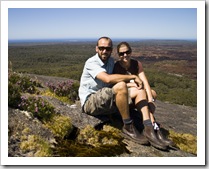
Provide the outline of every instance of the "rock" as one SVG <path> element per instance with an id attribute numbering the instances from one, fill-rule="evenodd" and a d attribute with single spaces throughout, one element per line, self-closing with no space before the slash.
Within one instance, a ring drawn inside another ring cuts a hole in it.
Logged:
<path id="1" fill-rule="evenodd" d="M 161 125 L 161 126 L 165 131 L 172 130 L 178 133 L 188 133 L 197 136 L 197 109 L 193 107 L 190 107 L 167 103 L 162 102 L 157 99 L 156 104 L 157 108 L 155 114 L 156 119 Z M 37 134 L 41 136 L 46 140 L 50 142 L 56 143 L 55 139 L 51 131 L 43 127 L 41 123 L 38 120 L 31 118 L 30 113 L 21 111 L 17 109 L 13 109 L 9 108 L 9 146 L 9 150 L 8 154 L 12 157 L 25 156 L 29 156 L 21 151 L 19 147 L 20 143 L 21 133 L 26 127 L 32 129 L 30 134 Z M 80 102 L 76 101 L 73 105 L 66 104 L 57 99 L 53 97 L 47 96 L 40 96 L 46 100 L 54 106 L 56 113 L 71 117 L 73 126 L 78 129 L 82 129 L 89 125 L 93 126 L 96 128 L 102 128 L 103 124 L 108 124 L 120 129 L 121 129 L 122 125 L 121 117 L 118 113 L 108 116 L 104 116 L 96 117 L 90 116 L 82 112 Z M 151 146 L 143 146 L 136 143 L 128 139 L 124 139 L 124 143 L 127 145 L 127 149 L 131 152 L 129 153 L 124 153 L 119 156 L 124 157 L 192 157 L 197 155 L 185 152 L 175 148 L 171 148 L 167 151 L 162 151 L 155 148 Z M 142 130 L 142 125 L 139 124 L 142 119 L 139 113 L 132 110 L 130 115 L 134 118 L 134 122 L 139 130 Z M 60 78 L 49 77 L 43 76 L 33 75 L 33 78 L 37 78 L 38 81 L 45 84 L 49 79 L 55 81 L 59 81 Z"/>
<path id="2" fill-rule="evenodd" d="M 8 144 L 8 156 L 11 157 L 19 157 L 17 156 L 23 157 L 28 155 L 24 153 L 20 150 L 20 148 L 21 138 L 24 134 L 23 135 L 24 130 L 28 130 L 28 133 L 25 132 L 25 136 L 26 135 L 38 135 L 48 141 L 54 140 L 54 137 L 50 130 L 49 130 L 44 127 L 43 126 L 41 122 L 36 119 L 31 118 L 30 116 L 26 115 L 25 111 L 22 111 L 18 109 L 14 109 L 10 108 L 8 110 L 8 127 L 9 131 Z"/>
<path id="3" fill-rule="evenodd" d="M 189 133 L 196 136 L 197 134 L 197 109 L 196 107 L 192 107 L 174 104 L 166 103 L 162 102 L 157 100 L 156 103 L 157 108 L 156 109 L 155 116 L 157 120 L 161 125 L 163 127 L 169 130 L 174 130 L 175 132 L 182 133 Z"/>
<path id="4" fill-rule="evenodd" d="M 55 110 L 56 112 L 66 116 L 69 116 L 71 118 L 73 126 L 74 126 L 79 129 L 83 129 L 84 128 L 88 125 L 90 125 L 94 127 L 99 125 L 105 121 L 98 118 L 96 118 L 92 116 L 90 116 L 84 113 L 82 113 L 81 106 L 79 101 L 78 100 L 74 106 L 73 104 L 73 108 L 71 105 L 67 105 L 63 104 L 58 99 L 51 97 L 44 96 L 43 98 L 53 105 L 55 108 Z"/>

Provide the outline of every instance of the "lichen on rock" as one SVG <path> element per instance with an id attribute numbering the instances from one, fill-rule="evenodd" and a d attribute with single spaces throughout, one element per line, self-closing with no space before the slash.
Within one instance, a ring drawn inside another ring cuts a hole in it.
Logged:
<path id="1" fill-rule="evenodd" d="M 72 125 L 70 117 L 67 116 L 55 115 L 52 119 L 44 124 L 47 128 L 51 130 L 55 137 L 58 137 L 59 139 L 63 139 L 63 138 L 71 133 L 73 129 L 73 125 Z"/>

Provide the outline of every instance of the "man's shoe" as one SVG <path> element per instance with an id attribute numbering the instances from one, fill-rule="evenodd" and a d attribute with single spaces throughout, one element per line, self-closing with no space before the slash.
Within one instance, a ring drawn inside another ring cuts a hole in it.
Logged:
<path id="1" fill-rule="evenodd" d="M 151 145 L 159 149 L 163 150 L 167 150 L 167 145 L 166 145 L 160 141 L 157 137 L 155 132 L 153 126 L 145 126 L 144 130 L 143 134 L 144 132 L 144 136 L 146 136 Z"/>
<path id="2" fill-rule="evenodd" d="M 122 131 L 125 137 L 126 137 L 142 145 L 148 145 L 149 143 L 149 142 L 146 137 L 142 134 L 140 134 L 133 124 L 134 123 L 132 123 L 128 125 L 124 125 L 122 129 Z"/>
<path id="3" fill-rule="evenodd" d="M 174 147 L 173 146 L 175 145 L 174 142 L 164 136 L 162 132 L 160 130 L 159 128 L 159 130 L 155 130 L 157 138 L 163 143 L 168 146 Z"/>

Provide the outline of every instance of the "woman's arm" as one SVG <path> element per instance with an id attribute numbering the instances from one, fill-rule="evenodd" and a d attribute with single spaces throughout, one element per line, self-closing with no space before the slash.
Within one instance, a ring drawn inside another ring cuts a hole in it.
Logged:
<path id="1" fill-rule="evenodd" d="M 155 108 L 156 108 L 154 101 L 154 98 L 152 94 L 152 91 L 149 84 L 144 72 L 140 72 L 142 73 L 139 73 L 139 76 L 143 83 L 144 87 L 145 90 L 147 95 L 148 103 L 149 110 L 153 113 L 155 112 Z"/>
<path id="2" fill-rule="evenodd" d="M 142 72 L 138 74 L 139 78 L 142 80 L 144 88 L 147 94 L 148 100 L 148 102 L 153 102 L 153 98 L 150 86 L 145 74 L 143 70 Z"/>

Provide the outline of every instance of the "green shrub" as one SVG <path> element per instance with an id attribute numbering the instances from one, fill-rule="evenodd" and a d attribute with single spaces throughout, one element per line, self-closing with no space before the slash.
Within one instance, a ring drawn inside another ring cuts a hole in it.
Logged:
<path id="1" fill-rule="evenodd" d="M 33 115 L 33 117 L 38 118 L 40 121 L 45 122 L 50 120 L 53 116 L 55 112 L 54 107 L 50 104 L 44 100 L 40 97 L 29 97 L 21 96 L 21 103 L 18 105 L 21 110 L 23 110 L 31 112 Z"/>
<path id="2" fill-rule="evenodd" d="M 24 93 L 28 93 L 32 94 L 36 93 L 36 87 L 41 87 L 41 84 L 38 82 L 33 80 L 26 76 L 25 75 L 12 72 L 9 72 L 8 87 L 8 104 L 10 107 L 17 108 L 21 101 L 21 94 Z"/>
<path id="3" fill-rule="evenodd" d="M 27 93 L 34 94 L 36 91 L 35 87 L 41 87 L 41 84 L 38 82 L 34 80 L 33 80 L 26 76 L 22 74 L 15 73 L 11 73 L 9 76 L 9 83 L 12 84 L 19 86 L 21 92 L 24 93 L 22 92 Z"/>
<path id="4" fill-rule="evenodd" d="M 9 106 L 14 108 L 18 108 L 18 104 L 21 102 L 21 98 L 20 87 L 18 85 L 12 84 L 9 80 L 8 89 L 8 104 Z"/>
<path id="5" fill-rule="evenodd" d="M 50 157 L 52 156 L 52 152 L 53 152 L 50 146 L 50 143 L 45 140 L 39 136 L 37 135 L 27 135 L 29 136 L 24 136 L 21 138 L 20 149 L 25 153 L 30 152 L 29 156 L 34 157 Z"/>
<path id="6" fill-rule="evenodd" d="M 82 130 L 80 132 L 77 138 L 77 141 L 82 144 L 90 145 L 94 147 L 99 147 L 104 145 L 108 145 L 119 146 L 123 139 L 121 135 L 120 136 L 120 131 L 110 126 L 106 126 L 105 124 L 104 129 L 99 131 L 94 129 L 93 127 L 89 126 L 88 126 Z"/>
<path id="7" fill-rule="evenodd" d="M 123 138 L 120 133 L 120 130 L 114 128 L 110 126 L 104 126 L 103 130 L 97 130 L 91 126 L 87 126 L 87 127 L 81 130 L 80 131 L 78 136 L 75 142 L 71 140 L 60 140 L 62 139 L 57 140 L 58 143 L 54 150 L 55 154 L 64 157 L 114 157 L 123 153 L 128 153 L 130 152 L 126 149 L 126 145 L 123 142 Z"/>
<path id="8" fill-rule="evenodd" d="M 50 91 L 54 93 L 58 96 L 61 97 L 66 96 L 72 101 L 74 101 L 78 99 L 78 93 L 79 83 L 75 81 L 71 80 L 66 80 L 68 81 L 63 81 L 56 84 L 51 82 L 47 82 L 46 84 Z"/>
<path id="9" fill-rule="evenodd" d="M 69 135 L 72 132 L 73 128 L 70 117 L 66 116 L 57 116 L 59 115 L 55 116 L 49 121 L 45 124 L 46 127 L 50 129 L 55 136 L 59 139 L 64 139 L 64 137 Z"/>
<path id="10" fill-rule="evenodd" d="M 172 130 L 170 131 L 169 132 L 169 138 L 171 138 L 173 140 L 177 147 L 183 151 L 194 154 L 196 155 L 197 153 L 197 137 L 187 133 L 177 133 Z"/>
<path id="11" fill-rule="evenodd" d="M 150 85 L 152 89 L 153 89 L 157 92 L 157 96 L 159 100 L 164 101 L 169 101 L 167 102 L 183 105 L 196 107 L 197 105 L 197 85 L 195 80 L 192 80 L 185 77 L 180 77 L 173 75 L 161 72 L 157 72 L 152 70 L 151 71 L 147 71 L 147 77 Z"/>

